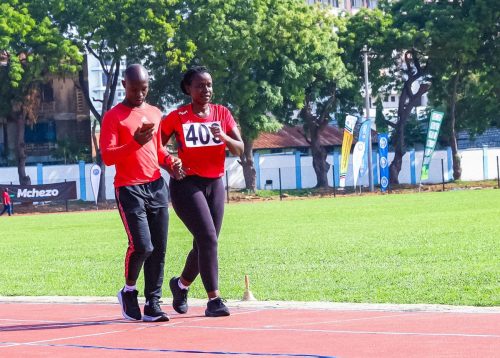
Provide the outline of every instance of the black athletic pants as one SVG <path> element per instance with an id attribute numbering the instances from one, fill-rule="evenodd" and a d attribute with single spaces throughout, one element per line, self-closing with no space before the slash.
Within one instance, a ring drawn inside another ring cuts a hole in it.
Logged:
<path id="1" fill-rule="evenodd" d="M 176 213 L 194 237 L 192 250 L 188 254 L 182 276 L 186 281 L 193 282 L 199 273 L 207 293 L 218 290 L 218 236 L 221 229 L 224 211 L 225 194 L 222 179 L 203 178 L 196 176 L 189 176 L 179 181 L 171 178 L 169 187 L 172 205 Z"/>
<path id="2" fill-rule="evenodd" d="M 115 195 L 118 207 L 128 238 L 128 247 L 125 259 L 125 279 L 134 281 L 138 279 L 141 268 L 144 267 L 144 277 L 145 281 L 144 294 L 147 301 L 153 297 L 160 298 L 163 280 L 168 228 L 168 190 L 164 179 L 160 178 L 150 183 L 138 185 L 120 187 L 115 189 Z"/>

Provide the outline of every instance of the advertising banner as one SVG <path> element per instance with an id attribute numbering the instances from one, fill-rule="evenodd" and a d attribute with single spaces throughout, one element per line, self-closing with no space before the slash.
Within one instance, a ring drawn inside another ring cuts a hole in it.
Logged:
<path id="1" fill-rule="evenodd" d="M 389 175 L 388 152 L 388 135 L 385 133 L 378 134 L 379 152 L 379 159 L 380 177 L 380 181 L 381 191 L 384 192 L 387 190 L 389 183 Z"/>
<path id="2" fill-rule="evenodd" d="M 422 164 L 421 174 L 420 181 L 425 180 L 429 178 L 429 168 L 432 156 L 435 148 L 443 117 L 445 113 L 436 111 L 431 111 L 428 132 L 426 143 L 424 151 L 424 156 Z"/>
<path id="3" fill-rule="evenodd" d="M 346 176 L 348 168 L 350 153 L 351 148 L 353 139 L 353 132 L 357 121 L 357 117 L 349 115 L 347 115 L 345 123 L 341 153 L 340 177 L 339 186 L 341 187 L 345 187 Z"/>
<path id="4" fill-rule="evenodd" d="M 370 143 L 371 127 L 371 121 L 365 120 L 361 125 L 359 134 L 358 138 L 358 142 L 364 142 L 364 151 L 361 165 L 359 173 L 359 179 L 363 178 L 366 173 L 368 169 L 368 151 Z"/>
<path id="5" fill-rule="evenodd" d="M 65 182 L 41 185 L 0 185 L 0 191 L 3 191 L 4 188 L 8 188 L 10 192 L 12 201 L 15 202 L 31 202 L 54 201 L 59 201 L 77 199 L 76 181 L 68 181 L 70 182 Z"/>
<path id="6" fill-rule="evenodd" d="M 363 157 L 365 156 L 365 152 L 366 150 L 365 143 L 361 141 L 358 141 L 354 147 L 353 154 L 353 173 L 354 187 L 356 187 L 358 178 L 363 161 Z"/>

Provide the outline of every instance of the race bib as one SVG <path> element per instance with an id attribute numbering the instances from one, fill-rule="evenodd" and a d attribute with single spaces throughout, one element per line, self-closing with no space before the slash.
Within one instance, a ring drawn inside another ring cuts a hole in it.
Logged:
<path id="1" fill-rule="evenodd" d="M 185 142 L 186 147 L 193 147 L 214 146 L 221 145 L 222 141 L 213 137 L 212 133 L 209 127 L 214 124 L 221 126 L 219 122 L 206 122 L 204 123 L 187 123 L 182 125 Z"/>

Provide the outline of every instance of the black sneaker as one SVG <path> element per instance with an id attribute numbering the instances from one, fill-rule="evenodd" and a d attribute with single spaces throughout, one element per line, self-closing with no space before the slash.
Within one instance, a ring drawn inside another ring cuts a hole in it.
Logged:
<path id="1" fill-rule="evenodd" d="M 152 298 L 145 304 L 144 309 L 143 321 L 148 322 L 162 322 L 169 321 L 169 318 L 167 314 L 162 311 L 160 305 L 160 301 L 156 298 Z"/>
<path id="2" fill-rule="evenodd" d="M 226 302 L 227 301 L 219 297 L 216 298 L 208 301 L 207 305 L 207 309 L 205 311 L 205 316 L 210 317 L 214 317 L 229 316 L 230 314 L 229 309 L 225 306 L 224 302 Z"/>
<path id="3" fill-rule="evenodd" d="M 172 295 L 173 300 L 172 305 L 174 309 L 177 313 L 183 314 L 187 313 L 188 309 L 187 298 L 188 293 L 188 289 L 181 289 L 178 284 L 179 277 L 174 277 L 170 280 L 169 284 Z"/>
<path id="4" fill-rule="evenodd" d="M 123 317 L 130 320 L 141 320 L 141 311 L 137 300 L 138 292 L 137 290 L 129 291 L 125 292 L 122 288 L 117 295 L 118 299 L 121 306 L 122 312 Z"/>

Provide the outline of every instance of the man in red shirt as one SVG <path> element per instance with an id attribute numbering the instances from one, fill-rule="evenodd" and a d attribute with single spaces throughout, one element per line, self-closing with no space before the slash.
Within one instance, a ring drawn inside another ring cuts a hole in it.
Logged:
<path id="1" fill-rule="evenodd" d="M 125 259 L 125 286 L 118 293 L 118 298 L 122 308 L 122 313 L 125 319 L 151 321 L 168 321 L 169 317 L 161 309 L 159 302 L 161 295 L 168 229 L 168 195 L 167 186 L 161 175 L 160 166 L 164 167 L 171 175 L 181 178 L 180 160 L 171 156 L 162 145 L 161 138 L 160 123 L 162 115 L 159 109 L 146 103 L 145 99 L 149 88 L 149 76 L 143 65 L 133 64 L 125 70 L 125 78 L 122 83 L 125 89 L 125 99 L 105 114 L 101 128 L 100 139 L 100 148 L 105 165 L 115 165 L 116 172 L 114 180 L 116 203 L 128 237 L 128 247 Z M 143 317 L 138 303 L 136 284 L 142 266 L 144 269 L 144 295 L 146 300 Z"/>
<path id="2" fill-rule="evenodd" d="M 3 202 L 4 208 L 2 212 L 1 211 L 0 216 L 4 214 L 7 210 L 8 215 L 11 216 L 12 214 L 12 205 L 8 189 L 6 188 L 5 187 L 3 194 Z"/>

